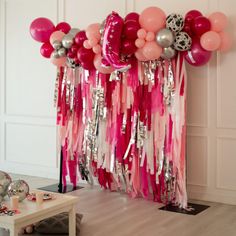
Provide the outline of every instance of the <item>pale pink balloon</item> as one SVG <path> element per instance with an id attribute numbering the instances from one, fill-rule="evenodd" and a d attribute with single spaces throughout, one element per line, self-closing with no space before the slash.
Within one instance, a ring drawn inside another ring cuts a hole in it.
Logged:
<path id="1" fill-rule="evenodd" d="M 92 49 L 95 54 L 97 54 L 101 53 L 102 50 L 101 45 L 98 44 L 92 47 L 94 48 Z"/>
<path id="2" fill-rule="evenodd" d="M 162 48 L 154 41 L 150 42 L 146 42 L 143 48 L 143 55 L 149 60 L 153 60 L 157 59 L 161 56 L 162 50 Z"/>
<path id="3" fill-rule="evenodd" d="M 142 28 L 143 28 L 147 31 L 157 32 L 160 29 L 165 27 L 166 20 L 166 16 L 164 12 L 164 11 L 157 7 L 149 7 L 142 11 L 141 15 L 140 13 L 139 22 Z"/>
<path id="4" fill-rule="evenodd" d="M 100 40 L 101 37 L 100 32 L 100 24 L 98 23 L 93 23 L 95 24 L 91 24 L 87 27 L 86 31 L 86 35 L 88 39 L 96 37 L 95 38 L 99 40 Z"/>
<path id="5" fill-rule="evenodd" d="M 65 33 L 61 31 L 56 31 L 52 33 L 50 37 L 50 42 L 52 46 L 53 42 L 58 41 L 60 41 L 60 43 L 65 35 Z"/>
<path id="6" fill-rule="evenodd" d="M 201 36 L 200 41 L 200 43 L 203 48 L 208 51 L 213 51 L 217 50 L 220 46 L 221 42 L 221 39 L 219 34 L 213 31 L 209 31 L 205 33 Z"/>
<path id="7" fill-rule="evenodd" d="M 89 49 L 93 48 L 92 47 L 90 44 L 89 40 L 85 40 L 83 43 L 84 48 Z"/>
<path id="8" fill-rule="evenodd" d="M 114 70 L 114 68 L 112 67 L 107 68 L 103 67 L 102 66 L 102 61 L 101 63 L 102 58 L 101 54 L 96 54 L 94 58 L 94 65 L 97 70 L 101 73 L 105 74 L 109 74 L 113 72 Z"/>
<path id="9" fill-rule="evenodd" d="M 138 30 L 137 33 L 138 38 L 143 39 L 145 39 L 147 33 L 146 33 L 145 29 L 142 29 L 142 28 Z"/>
<path id="10" fill-rule="evenodd" d="M 233 42 L 232 38 L 228 33 L 223 31 L 224 32 L 220 32 L 219 34 L 221 39 L 221 43 L 219 48 L 217 49 L 221 52 L 225 52 L 229 50 L 232 46 Z"/>
<path id="11" fill-rule="evenodd" d="M 209 17 L 209 18 L 211 25 L 211 30 L 216 32 L 220 32 L 224 30 L 227 25 L 228 22 L 227 17 L 224 13 L 220 12 L 216 12 L 212 13 Z"/>
<path id="12" fill-rule="evenodd" d="M 55 66 L 60 67 L 64 67 L 66 64 L 66 57 L 55 58 L 51 57 L 51 61 Z"/>
<path id="13" fill-rule="evenodd" d="M 135 40 L 135 46 L 138 48 L 142 48 L 144 46 L 145 42 L 145 40 L 140 38 L 139 38 Z"/>
<path id="14" fill-rule="evenodd" d="M 149 42 L 154 40 L 155 38 L 155 34 L 152 32 L 147 32 L 146 39 L 145 37 L 146 41 L 150 41 Z"/>
<path id="15" fill-rule="evenodd" d="M 94 37 L 93 37 L 89 39 L 88 38 L 89 43 L 92 47 L 96 46 L 98 43 L 98 39 Z"/>
<path id="16" fill-rule="evenodd" d="M 147 61 L 148 59 L 144 56 L 143 52 L 143 48 L 141 48 L 137 49 L 137 51 L 135 53 L 135 57 L 140 61 Z"/>

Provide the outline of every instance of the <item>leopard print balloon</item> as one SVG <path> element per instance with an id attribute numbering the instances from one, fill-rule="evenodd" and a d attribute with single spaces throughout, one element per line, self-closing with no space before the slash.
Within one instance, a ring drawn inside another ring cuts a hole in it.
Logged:
<path id="1" fill-rule="evenodd" d="M 184 25 L 184 19 L 182 15 L 174 13 L 173 13 L 169 15 L 168 15 L 166 19 L 166 28 L 170 29 L 173 32 L 177 33 L 181 31 L 183 29 Z"/>
<path id="2" fill-rule="evenodd" d="M 192 40 L 190 36 L 185 32 L 179 32 L 176 36 L 174 43 L 174 45 L 173 43 L 175 49 L 179 51 L 185 51 L 190 49 L 191 48 Z"/>

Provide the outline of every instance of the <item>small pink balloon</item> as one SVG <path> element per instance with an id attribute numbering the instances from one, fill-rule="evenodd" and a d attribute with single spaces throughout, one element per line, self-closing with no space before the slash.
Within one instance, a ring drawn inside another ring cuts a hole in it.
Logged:
<path id="1" fill-rule="evenodd" d="M 209 18 L 211 25 L 211 30 L 216 32 L 220 32 L 224 30 L 227 25 L 227 18 L 225 14 L 221 12 L 216 12 L 212 13 L 209 17 Z"/>
<path id="2" fill-rule="evenodd" d="M 51 61 L 55 66 L 60 67 L 64 67 L 66 64 L 66 57 L 55 58 L 51 57 Z"/>
<path id="3" fill-rule="evenodd" d="M 135 12 L 132 12 L 128 14 L 127 15 L 124 20 L 125 23 L 130 21 L 134 22 L 138 22 L 139 20 L 139 14 Z"/>
<path id="4" fill-rule="evenodd" d="M 57 24 L 56 29 L 57 31 L 61 31 L 65 33 L 66 34 L 70 31 L 71 27 L 67 22 L 61 22 Z"/>
<path id="5" fill-rule="evenodd" d="M 221 39 L 221 43 L 219 49 L 217 49 L 221 52 L 227 52 L 232 46 L 233 41 L 231 36 L 226 32 L 223 31 L 219 33 Z"/>
<path id="6" fill-rule="evenodd" d="M 85 40 L 83 43 L 84 48 L 89 49 L 93 48 L 92 47 L 89 42 L 89 40 Z"/>
<path id="7" fill-rule="evenodd" d="M 143 39 L 145 39 L 147 33 L 145 29 L 142 28 L 138 30 L 137 34 L 138 38 Z"/>
<path id="8" fill-rule="evenodd" d="M 101 37 L 100 32 L 100 24 L 98 23 L 93 23 L 95 24 L 90 24 L 85 31 L 86 31 L 86 35 L 88 39 L 95 37 L 95 39 L 96 37 L 99 41 Z"/>
<path id="9" fill-rule="evenodd" d="M 46 58 L 50 58 L 51 55 L 54 50 L 54 48 L 52 46 L 49 42 L 47 42 L 43 44 L 42 45 L 40 49 L 40 52 L 42 56 Z"/>
<path id="10" fill-rule="evenodd" d="M 157 59 L 161 56 L 162 50 L 162 48 L 154 41 L 150 42 L 146 42 L 143 48 L 142 47 L 143 51 L 143 55 L 149 60 L 153 60 Z"/>
<path id="11" fill-rule="evenodd" d="M 97 44 L 98 45 L 93 46 L 93 51 L 96 55 L 97 54 L 101 53 L 102 50 L 101 45 Z"/>
<path id="12" fill-rule="evenodd" d="M 102 58 L 101 54 L 96 54 L 94 58 L 94 62 L 93 60 L 95 68 L 101 73 L 105 74 L 109 74 L 113 72 L 114 70 L 114 68 L 112 67 L 107 68 L 103 67 L 102 66 Z"/>
<path id="13" fill-rule="evenodd" d="M 205 33 L 201 36 L 200 41 L 201 45 L 205 50 L 209 51 L 213 51 L 217 50 L 220 46 L 221 42 L 221 39 L 219 34 L 213 31 L 209 31 Z"/>
<path id="14" fill-rule="evenodd" d="M 96 46 L 98 43 L 98 39 L 97 39 L 93 37 L 94 38 L 91 38 L 87 41 L 89 41 L 89 45 L 92 47 Z"/>
<path id="15" fill-rule="evenodd" d="M 87 40 L 86 34 L 84 30 L 79 32 L 76 34 L 74 41 L 75 39 L 75 43 L 79 46 L 77 47 L 82 47 L 85 40 Z"/>
<path id="16" fill-rule="evenodd" d="M 155 38 L 155 34 L 152 32 L 147 32 L 146 38 L 145 36 L 146 41 L 150 41 L 149 42 L 154 40 Z"/>
<path id="17" fill-rule="evenodd" d="M 156 7 L 149 7 L 142 11 L 141 15 L 140 13 L 139 22 L 142 28 L 143 28 L 147 31 L 157 32 L 160 29 L 165 27 L 166 20 L 166 16 L 164 12 L 160 8 Z"/>
<path id="18" fill-rule="evenodd" d="M 185 25 L 186 23 L 188 24 L 192 24 L 193 20 L 198 17 L 203 15 L 202 14 L 200 11 L 196 10 L 190 10 L 190 11 L 186 13 L 185 18 Z"/>
<path id="19" fill-rule="evenodd" d="M 145 44 L 145 40 L 140 38 L 139 38 L 135 40 L 135 44 L 137 48 L 142 48 Z"/>
<path id="20" fill-rule="evenodd" d="M 135 56 L 139 61 L 147 61 L 148 59 L 144 56 L 143 52 L 143 48 L 139 48 L 137 51 L 136 49 Z"/>
<path id="21" fill-rule="evenodd" d="M 55 31 L 55 27 L 51 20 L 50 20 L 47 18 L 41 17 L 36 19 L 31 23 L 30 28 L 30 33 L 33 39 L 39 42 L 47 42 L 49 39 L 51 34 Z"/>
<path id="22" fill-rule="evenodd" d="M 61 31 L 56 31 L 52 33 L 50 37 L 50 43 L 52 44 L 56 41 L 60 41 L 60 43 L 65 35 L 65 33 Z"/>

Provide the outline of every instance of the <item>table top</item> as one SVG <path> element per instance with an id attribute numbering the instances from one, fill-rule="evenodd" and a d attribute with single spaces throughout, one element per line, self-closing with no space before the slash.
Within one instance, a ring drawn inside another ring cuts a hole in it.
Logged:
<path id="1" fill-rule="evenodd" d="M 28 218 L 36 217 L 39 215 L 44 215 L 51 211 L 55 211 L 61 208 L 72 205 L 78 203 L 78 197 L 63 194 L 55 193 L 51 193 L 55 198 L 51 200 L 47 200 L 45 201 L 40 205 L 36 205 L 38 204 L 34 201 L 30 201 L 27 199 L 19 203 L 19 213 L 12 216 L 5 215 L 1 216 L 0 217 L 0 225 L 3 224 L 12 224 L 22 220 L 24 220 Z M 2 202 L 10 209 L 10 202 L 9 198 L 6 197 L 6 201 Z M 42 192 L 46 193 L 46 191 L 33 190 L 30 192 Z"/>

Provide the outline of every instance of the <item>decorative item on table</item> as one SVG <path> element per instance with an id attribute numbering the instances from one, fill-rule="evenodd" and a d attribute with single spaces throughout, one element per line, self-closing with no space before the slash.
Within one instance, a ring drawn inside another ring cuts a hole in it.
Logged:
<path id="1" fill-rule="evenodd" d="M 7 195 L 7 191 L 8 187 L 12 181 L 11 177 L 5 172 L 1 171 L 0 172 L 0 203 L 2 202 L 4 197 Z"/>
<path id="2" fill-rule="evenodd" d="M 14 181 L 9 185 L 7 193 L 9 197 L 14 196 L 19 196 L 19 200 L 20 202 L 24 200 L 27 196 L 29 193 L 29 185 L 23 180 L 18 180 Z"/>
<path id="3" fill-rule="evenodd" d="M 43 200 L 45 201 L 54 199 L 55 196 L 53 194 L 47 193 L 43 193 Z M 28 200 L 31 201 L 36 201 L 36 193 L 29 193 L 27 197 Z"/>
<path id="4" fill-rule="evenodd" d="M 19 210 L 12 210 L 8 209 L 8 207 L 3 204 L 0 204 L 0 216 L 12 216 L 19 213 Z"/>

